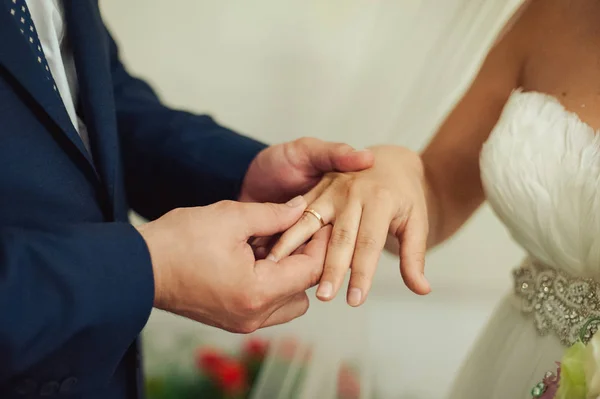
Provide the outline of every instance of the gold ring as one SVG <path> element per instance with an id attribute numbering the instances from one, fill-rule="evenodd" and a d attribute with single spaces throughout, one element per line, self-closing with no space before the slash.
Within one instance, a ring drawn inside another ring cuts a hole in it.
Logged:
<path id="1" fill-rule="evenodd" d="M 313 209 L 309 208 L 308 208 L 303 212 L 306 213 L 310 214 L 313 216 L 318 220 L 321 225 L 321 226 L 325 226 L 325 223 L 322 217 L 318 212 Z"/>

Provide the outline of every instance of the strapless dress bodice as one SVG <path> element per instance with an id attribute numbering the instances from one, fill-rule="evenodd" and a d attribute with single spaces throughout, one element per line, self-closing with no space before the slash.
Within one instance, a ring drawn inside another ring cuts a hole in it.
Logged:
<path id="1" fill-rule="evenodd" d="M 545 94 L 516 90 L 510 97 L 497 124 L 483 147 L 480 157 L 481 176 L 487 198 L 495 212 L 509 230 L 514 239 L 534 259 L 545 265 L 564 271 L 573 276 L 588 278 L 600 281 L 600 177 L 600 140 L 596 131 L 562 106 L 556 98 Z"/>

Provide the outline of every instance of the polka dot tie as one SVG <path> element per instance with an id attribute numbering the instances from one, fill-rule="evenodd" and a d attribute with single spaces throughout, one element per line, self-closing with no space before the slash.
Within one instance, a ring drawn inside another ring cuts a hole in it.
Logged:
<path id="1" fill-rule="evenodd" d="M 8 10 L 13 17 L 22 35 L 29 45 L 35 56 L 38 64 L 39 64 L 47 80 L 52 86 L 54 91 L 58 93 L 57 87 L 55 83 L 38 36 L 34 23 L 25 0 L 5 0 Z M 41 0 L 33 0 L 37 2 Z"/>

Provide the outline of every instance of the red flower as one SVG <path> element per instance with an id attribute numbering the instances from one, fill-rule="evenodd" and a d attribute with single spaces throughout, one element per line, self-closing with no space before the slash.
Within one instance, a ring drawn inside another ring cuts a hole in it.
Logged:
<path id="1" fill-rule="evenodd" d="M 256 337 L 248 339 L 244 344 L 243 349 L 244 356 L 252 360 L 262 361 L 265 357 L 269 346 L 269 342 L 263 339 Z"/>
<path id="2" fill-rule="evenodd" d="M 217 350 L 213 348 L 199 348 L 196 353 L 196 366 L 201 370 L 209 374 L 213 374 L 214 371 L 223 363 L 227 361 L 227 357 Z"/>
<path id="3" fill-rule="evenodd" d="M 248 383 L 247 371 L 241 363 L 235 360 L 226 360 L 217 366 L 213 375 L 219 387 L 228 395 L 234 395 L 242 393 L 247 389 Z"/>

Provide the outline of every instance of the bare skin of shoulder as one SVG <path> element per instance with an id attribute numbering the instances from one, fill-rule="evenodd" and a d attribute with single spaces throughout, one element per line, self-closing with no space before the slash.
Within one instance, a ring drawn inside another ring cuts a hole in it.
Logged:
<path id="1" fill-rule="evenodd" d="M 575 113 L 593 128 L 600 129 L 600 23 L 600 2 L 593 0 L 531 0 L 519 12 L 487 57 L 479 73 L 468 91 L 448 117 L 436 135 L 421 155 L 425 172 L 430 230 L 428 247 L 434 247 L 455 233 L 483 202 L 485 198 L 480 178 L 479 154 L 484 143 L 497 122 L 505 103 L 514 89 L 521 88 L 525 91 L 535 91 L 553 95 L 570 111 Z"/>

